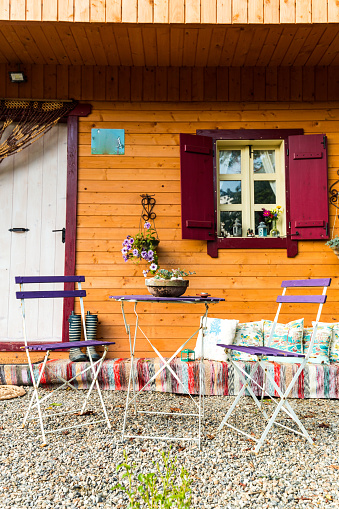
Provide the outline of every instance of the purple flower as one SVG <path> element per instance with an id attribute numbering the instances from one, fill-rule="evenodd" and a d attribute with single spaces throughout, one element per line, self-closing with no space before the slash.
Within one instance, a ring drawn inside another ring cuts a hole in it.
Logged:
<path id="1" fill-rule="evenodd" d="M 122 245 L 127 247 L 129 245 L 129 241 L 126 239 L 125 239 L 122 244 Z"/>
<path id="2" fill-rule="evenodd" d="M 139 257 L 139 253 L 137 249 L 133 249 L 133 256 L 138 257 Z"/>
<path id="3" fill-rule="evenodd" d="M 158 266 L 154 263 L 153 262 L 150 266 L 150 270 L 152 271 L 156 271 Z"/>
<path id="4" fill-rule="evenodd" d="M 146 259 L 147 255 L 147 253 L 144 249 L 141 253 L 141 257 L 145 259 Z"/>
<path id="5" fill-rule="evenodd" d="M 123 247 L 121 250 L 122 254 L 125 255 L 127 254 L 128 248 L 127 247 Z"/>
<path id="6" fill-rule="evenodd" d="M 151 228 L 151 224 L 149 222 L 145 222 L 144 227 L 144 228 L 149 229 Z"/>
<path id="7" fill-rule="evenodd" d="M 134 242 L 134 238 L 132 237 L 131 236 L 129 240 L 130 244 L 131 246 Z"/>
<path id="8" fill-rule="evenodd" d="M 127 262 L 128 260 L 128 256 L 123 256 L 124 261 Z"/>
<path id="9" fill-rule="evenodd" d="M 143 270 L 143 274 L 145 278 L 146 276 L 147 278 L 148 270 Z"/>
<path id="10" fill-rule="evenodd" d="M 154 259 L 154 257 L 152 256 L 147 255 L 146 259 L 148 262 L 152 262 Z"/>
<path id="11" fill-rule="evenodd" d="M 148 256 L 151 257 L 153 257 L 154 253 L 153 250 L 149 250 L 148 252 Z"/>

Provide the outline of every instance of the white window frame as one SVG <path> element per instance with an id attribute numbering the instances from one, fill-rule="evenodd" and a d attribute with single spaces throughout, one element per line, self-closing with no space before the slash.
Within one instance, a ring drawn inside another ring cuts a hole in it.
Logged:
<path id="1" fill-rule="evenodd" d="M 242 211 L 242 237 L 246 237 L 248 228 L 254 230 L 254 211 L 262 211 L 262 208 L 270 209 L 274 208 L 278 205 L 282 206 L 283 211 L 278 221 L 277 226 L 281 237 L 286 235 L 285 205 L 286 201 L 285 186 L 285 163 L 284 140 L 216 140 L 217 187 L 217 228 L 218 236 L 221 237 L 220 211 Z M 253 173 L 253 157 L 250 157 L 250 146 L 253 154 L 253 150 L 276 150 L 275 164 L 276 168 L 275 173 Z M 237 150 L 241 149 L 241 174 L 220 174 L 219 159 L 219 150 Z M 276 180 L 276 204 L 254 204 L 254 182 L 260 180 Z M 220 205 L 220 181 L 227 180 L 241 181 L 241 204 L 234 204 Z M 245 205 L 250 203 L 250 207 Z"/>

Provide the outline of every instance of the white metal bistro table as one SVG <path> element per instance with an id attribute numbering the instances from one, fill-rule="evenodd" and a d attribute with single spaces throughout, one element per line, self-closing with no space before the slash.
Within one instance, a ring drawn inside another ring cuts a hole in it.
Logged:
<path id="1" fill-rule="evenodd" d="M 206 326 L 206 320 L 210 304 L 214 304 L 226 300 L 222 298 L 192 296 L 174 297 L 157 297 L 150 295 L 124 295 L 122 296 L 110 296 L 110 298 L 120 301 L 123 318 L 127 334 L 129 338 L 129 342 L 131 358 L 131 368 L 129 378 L 122 434 L 122 441 L 125 438 L 138 438 L 155 439 L 196 441 L 200 450 L 201 442 L 201 427 L 204 414 L 204 393 L 203 388 L 204 384 L 203 375 L 203 345 L 204 333 Z M 165 359 L 147 336 L 139 326 L 139 316 L 137 312 L 137 305 L 139 302 L 144 303 L 172 303 L 195 304 L 204 304 L 205 308 L 205 312 L 197 330 L 181 345 L 169 359 Z M 196 413 L 175 413 L 152 411 L 144 411 L 138 410 L 136 405 L 137 397 L 166 368 L 167 368 L 186 394 L 190 397 L 196 409 Z M 163 435 L 133 435 L 125 433 L 127 416 L 129 406 L 133 403 L 136 414 L 156 414 L 166 416 L 188 416 L 198 418 L 198 437 L 183 437 Z M 200 330 L 202 331 L 202 356 L 200 360 L 199 379 L 199 398 L 197 403 L 192 397 L 188 390 L 170 365 L 171 361 L 181 352 L 185 346 Z M 134 364 L 135 349 L 138 329 L 148 342 L 163 364 L 141 389 L 137 391 L 135 387 Z M 127 321 L 124 306 L 125 302 L 134 303 L 134 312 L 136 319 L 133 339 L 132 340 L 131 328 Z M 133 397 L 130 396 L 131 389 L 132 384 Z"/>

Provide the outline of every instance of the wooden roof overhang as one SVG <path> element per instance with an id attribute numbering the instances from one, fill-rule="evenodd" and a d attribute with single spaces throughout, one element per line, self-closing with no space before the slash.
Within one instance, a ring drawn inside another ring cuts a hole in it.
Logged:
<path id="1" fill-rule="evenodd" d="M 304 66 L 339 66 L 339 33 L 337 24 L 221 25 L 169 25 L 93 23 L 39 22 L 21 22 L 1 21 L 0 26 L 0 64 L 44 65 L 49 64 L 59 65 L 126 66 L 228 67 L 261 66 L 265 67 Z"/>

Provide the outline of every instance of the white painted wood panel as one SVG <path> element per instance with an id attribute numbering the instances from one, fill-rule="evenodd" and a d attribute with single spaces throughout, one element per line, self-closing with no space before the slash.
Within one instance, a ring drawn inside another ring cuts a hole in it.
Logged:
<path id="1" fill-rule="evenodd" d="M 1 249 L 0 264 L 0 341 L 22 341 L 22 327 L 20 303 L 15 297 L 15 293 L 18 289 L 13 281 L 16 275 L 64 275 L 65 246 L 61 240 L 61 232 L 55 233 L 51 230 L 65 227 L 67 162 L 67 126 L 62 124 L 55 127 L 39 140 L 19 153 L 3 161 L 0 165 L 0 200 L 5 206 L 1 207 L 2 213 L 0 236 L 1 246 L 6 246 L 5 250 Z M 62 329 L 62 300 L 47 300 L 26 300 L 27 332 L 30 340 L 61 341 Z M 30 228 L 27 233 L 12 233 L 7 230 L 14 227 Z M 62 290 L 63 284 L 54 287 Z M 53 289 L 50 285 L 47 289 Z"/>

